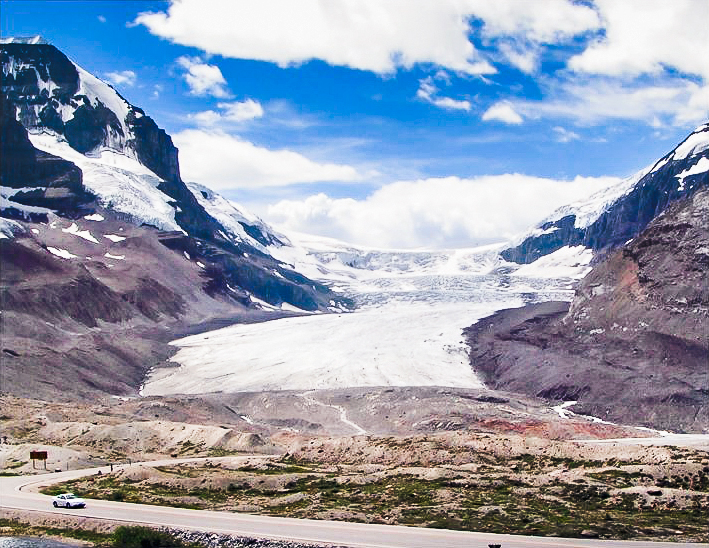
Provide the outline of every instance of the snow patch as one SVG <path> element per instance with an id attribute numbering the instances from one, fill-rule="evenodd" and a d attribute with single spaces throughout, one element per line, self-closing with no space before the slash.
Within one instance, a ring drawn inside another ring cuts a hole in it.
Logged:
<path id="1" fill-rule="evenodd" d="M 674 153 L 673 160 L 680 160 L 691 156 L 700 154 L 709 148 L 709 131 L 707 131 L 708 125 L 700 126 L 700 127 L 675 149 Z"/>
<path id="2" fill-rule="evenodd" d="M 120 260 L 125 260 L 125 255 L 113 255 L 107 252 L 107 253 L 104 254 L 104 257 L 111 259 Z"/>
<path id="3" fill-rule="evenodd" d="M 684 190 L 685 183 L 685 179 L 690 176 L 700 174 L 709 171 L 709 158 L 705 157 L 700 157 L 697 163 L 680 173 L 675 176 L 679 182 L 678 191 Z"/>
<path id="4" fill-rule="evenodd" d="M 104 238 L 108 239 L 113 242 L 116 243 L 127 239 L 125 237 L 112 234 L 107 234 L 103 236 L 105 237 Z"/>
<path id="5" fill-rule="evenodd" d="M 62 232 L 68 233 L 82 238 L 93 243 L 100 243 L 88 230 L 80 230 L 76 223 L 72 223 L 68 228 L 62 229 Z"/>
<path id="6" fill-rule="evenodd" d="M 304 313 L 308 313 L 308 314 L 312 313 L 312 312 L 302 309 L 291 304 L 287 302 L 283 302 L 280 306 L 281 310 L 295 312 Z"/>
<path id="7" fill-rule="evenodd" d="M 86 220 L 100 222 L 105 220 L 105 218 L 101 215 L 97 213 L 89 215 L 83 217 Z"/>
<path id="8" fill-rule="evenodd" d="M 64 249 L 47 246 L 47 250 L 54 255 L 55 255 L 64 259 L 68 259 L 77 258 L 77 256 L 71 253 Z"/>
<path id="9" fill-rule="evenodd" d="M 591 270 L 590 263 L 593 258 L 593 250 L 582 246 L 565 246 L 550 254 L 544 256 L 529 264 L 523 265 L 510 275 L 518 277 L 543 278 L 564 278 L 581 279 Z"/>

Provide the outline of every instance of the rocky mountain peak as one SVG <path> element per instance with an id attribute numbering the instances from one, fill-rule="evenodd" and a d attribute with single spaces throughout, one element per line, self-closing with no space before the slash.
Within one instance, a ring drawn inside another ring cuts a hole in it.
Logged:
<path id="1" fill-rule="evenodd" d="M 613 187 L 604 190 L 578 203 L 562 207 L 534 229 L 516 245 L 503 251 L 502 256 L 507 260 L 519 263 L 530 263 L 565 246 L 583 245 L 601 255 L 612 251 L 638 235 L 650 222 L 673 202 L 691 195 L 700 189 L 709 186 L 709 122 L 699 126 L 671 151 L 650 166 Z"/>

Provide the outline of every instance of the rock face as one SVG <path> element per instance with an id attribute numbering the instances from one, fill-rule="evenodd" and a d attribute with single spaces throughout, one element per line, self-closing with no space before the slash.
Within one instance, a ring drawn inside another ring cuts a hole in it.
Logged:
<path id="1" fill-rule="evenodd" d="M 35 148 L 27 137 L 27 130 L 33 133 L 50 132 L 66 142 L 74 151 L 95 156 L 107 151 L 114 151 L 136 160 L 159 178 L 157 187 L 173 211 L 174 222 L 193 242 L 182 246 L 204 248 L 215 261 L 217 277 L 225 281 L 217 286 L 240 288 L 273 305 L 285 302 L 306 310 L 324 309 L 339 298 L 320 284 L 296 275 L 271 257 L 260 244 L 270 239 L 263 237 L 263 223 L 244 224 L 245 234 L 252 233 L 261 237 L 252 242 L 246 237 L 230 237 L 230 231 L 208 213 L 180 177 L 178 153 L 169 135 L 139 108 L 131 105 L 112 88 L 75 65 L 60 51 L 48 43 L 0 43 L 0 57 L 3 72 L 2 89 L 3 145 L 2 185 L 23 190 L 7 195 L 8 203 L 3 209 L 3 216 L 47 221 L 47 209 L 62 216 L 73 217 L 95 210 L 98 204 L 110 208 L 115 199 L 101 201 L 101 196 L 92 194 L 82 183 L 82 170 L 70 162 Z M 224 296 L 230 297 L 234 293 L 225 290 Z"/>
<path id="2" fill-rule="evenodd" d="M 348 304 L 324 285 L 302 276 L 270 255 L 266 245 L 283 245 L 265 224 L 251 216 L 240 215 L 227 201 L 209 192 L 211 201 L 221 200 L 219 212 L 228 221 L 233 213 L 239 224 L 217 220 L 180 177 L 178 152 L 169 135 L 139 108 L 131 105 L 111 87 L 83 70 L 50 44 L 0 43 L 2 70 L 1 109 L 0 230 L 12 219 L 12 230 L 3 230 L 0 242 L 0 296 L 2 304 L 2 392 L 50 399 L 136 393 L 146 371 L 173 353 L 164 343 L 200 323 L 250 321 L 282 315 L 280 307 L 323 311 Z"/>
<path id="3" fill-rule="evenodd" d="M 709 263 L 709 189 L 705 188 L 672 204 L 635 239 L 600 262 L 583 280 L 572 303 L 548 303 L 500 312 L 467 329 L 471 363 L 491 387 L 530 394 L 556 401 L 578 400 L 572 410 L 611 421 L 640 424 L 656 428 L 688 432 L 709 432 L 709 289 L 706 276 Z"/>
<path id="4" fill-rule="evenodd" d="M 12 115 L 11 106 L 2 94 L 0 94 L 0 156 L 3 160 L 0 164 L 0 185 L 14 189 L 22 189 L 13 194 L 12 201 L 20 204 L 32 206 L 46 206 L 66 216 L 77 215 L 85 204 L 91 202 L 95 198 L 82 186 L 82 174 L 79 168 L 70 162 L 34 148 L 28 138 L 26 130 Z M 39 213 L 24 215 L 17 209 L 9 208 L 3 211 L 3 216 L 22 218 L 28 217 L 37 220 L 46 220 L 46 214 Z"/>
<path id="5" fill-rule="evenodd" d="M 709 186 L 709 123 L 698 128 L 674 149 L 657 162 L 629 189 L 601 209 L 590 223 L 579 222 L 579 214 L 571 207 L 562 208 L 547 221 L 543 222 L 535 232 L 516 246 L 505 250 L 501 253 L 506 260 L 527 264 L 564 246 L 583 245 L 603 254 L 620 246 L 630 239 L 636 237 L 650 222 L 673 202 L 689 196 L 700 189 Z M 598 195 L 590 200 L 599 200 Z"/>

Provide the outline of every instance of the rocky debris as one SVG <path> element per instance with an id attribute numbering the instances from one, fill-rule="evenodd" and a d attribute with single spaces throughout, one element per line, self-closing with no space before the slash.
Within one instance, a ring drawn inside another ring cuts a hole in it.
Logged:
<path id="1" fill-rule="evenodd" d="M 500 312 L 467 328 L 471 365 L 482 374 L 490 387 L 529 394 L 555 401 L 579 401 L 572 410 L 611 421 L 685 432 L 702 432 L 709 428 L 709 344 L 706 334 L 709 317 L 709 290 L 706 279 L 709 238 L 709 189 L 704 189 L 674 204 L 650 224 L 641 235 L 597 265 L 583 280 L 569 309 L 565 303 L 546 303 Z"/>
<path id="2" fill-rule="evenodd" d="M 691 171 L 702 161 L 709 159 L 709 147 L 705 146 L 709 139 L 709 123 L 698 128 L 672 151 L 656 162 L 652 169 L 636 183 L 632 189 L 618 198 L 588 226 L 580 228 L 576 226 L 576 214 L 567 214 L 559 218 L 548 221 L 539 226 L 539 233 L 527 238 L 517 246 L 504 250 L 501 254 L 506 260 L 526 264 L 566 246 L 583 245 L 603 254 L 609 252 L 635 237 L 673 202 L 689 197 L 694 193 L 709 186 L 709 172 L 705 170 Z M 691 151 L 684 151 L 690 144 L 698 144 Z"/>
<path id="3" fill-rule="evenodd" d="M 328 544 L 299 542 L 238 536 L 204 532 L 183 530 L 168 528 L 161 528 L 160 530 L 164 531 L 181 540 L 188 543 L 195 543 L 208 548 L 312 548 L 316 547 L 325 548 L 345 548 L 347 547 Z"/>

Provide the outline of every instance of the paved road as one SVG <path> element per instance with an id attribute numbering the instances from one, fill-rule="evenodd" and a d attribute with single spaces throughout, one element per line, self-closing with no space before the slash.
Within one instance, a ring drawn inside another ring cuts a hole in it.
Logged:
<path id="1" fill-rule="evenodd" d="M 271 517 L 134 504 L 97 500 L 90 500 L 86 508 L 69 510 L 52 508 L 51 497 L 32 492 L 41 486 L 97 473 L 99 468 L 70 471 L 33 476 L 0 477 L 0 507 L 145 524 L 255 537 L 318 543 L 327 543 L 354 548 L 485 548 L 490 544 L 501 544 L 502 548 L 583 548 L 592 547 L 615 548 L 634 548 L 709 547 L 707 544 L 582 540 L 516 536 L 405 527 Z M 179 459 L 142 463 L 152 465 L 163 465 L 197 459 Z"/>

